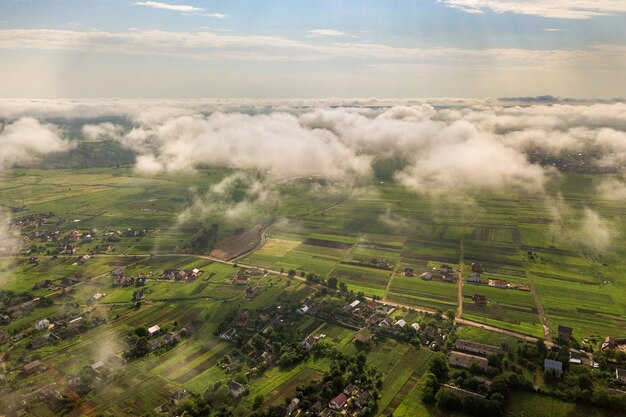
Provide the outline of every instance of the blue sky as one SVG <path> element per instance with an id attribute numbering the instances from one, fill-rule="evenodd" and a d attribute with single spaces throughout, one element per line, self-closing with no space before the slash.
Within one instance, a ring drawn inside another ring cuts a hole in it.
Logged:
<path id="1" fill-rule="evenodd" d="M 626 96 L 626 1 L 618 0 L 303 0 L 167 0 L 161 1 L 93 0 L 0 0 L 0 97 L 161 97 L 166 98 L 221 97 L 459 97 L 488 97 L 551 94 L 560 96 L 608 98 Z"/>

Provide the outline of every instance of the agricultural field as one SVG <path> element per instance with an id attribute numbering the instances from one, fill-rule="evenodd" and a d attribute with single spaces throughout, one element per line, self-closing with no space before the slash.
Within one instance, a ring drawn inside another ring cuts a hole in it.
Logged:
<path id="1" fill-rule="evenodd" d="M 277 332 L 296 347 L 309 335 L 347 356 L 361 355 L 383 375 L 375 416 L 455 416 L 421 400 L 430 363 L 435 352 L 411 333 L 390 329 L 364 348 L 354 341 L 364 322 L 377 314 L 375 308 L 360 316 L 346 307 L 358 296 L 364 306 L 372 296 L 394 309 L 389 318 L 427 326 L 434 320 L 445 320 L 462 305 L 462 317 L 473 325 L 453 328 L 452 336 L 499 346 L 504 338 L 511 350 L 516 352 L 524 335 L 544 339 L 542 310 L 553 339 L 559 325 L 574 327 L 575 344 L 587 337 L 597 344 L 607 335 L 619 337 L 626 333 L 626 269 L 623 262 L 626 245 L 622 240 L 624 207 L 600 199 L 584 202 L 576 183 L 588 180 L 574 173 L 560 203 L 569 207 L 556 222 L 552 208 L 539 196 L 477 193 L 470 200 L 454 195 L 433 198 L 390 184 L 369 185 L 317 200 L 306 182 L 285 183 L 276 192 L 282 194 L 279 206 L 258 208 L 240 224 L 220 222 L 215 241 L 260 227 L 259 245 L 231 263 L 190 249 L 188 243 L 221 218 L 210 217 L 182 224 L 180 214 L 229 173 L 210 169 L 194 175 L 142 177 L 125 168 L 80 170 L 20 170 L 0 178 L 0 204 L 8 208 L 24 204 L 25 210 L 10 214 L 12 222 L 42 213 L 53 212 L 44 225 L 22 227 L 22 236 L 30 237 L 19 254 L 0 258 L 1 289 L 11 300 L 6 306 L 11 318 L 1 326 L 3 362 L 11 388 L 21 395 L 33 395 L 34 385 L 59 386 L 81 374 L 98 360 L 123 363 L 108 382 L 97 385 L 81 399 L 81 410 L 67 415 L 135 415 L 146 407 L 153 409 L 165 403 L 180 390 L 200 396 L 234 377 L 246 382 L 246 395 L 231 404 L 237 415 L 249 415 L 258 397 L 267 409 L 282 405 L 302 387 L 332 371 L 332 360 L 322 355 L 308 355 L 298 363 L 278 365 L 278 356 L 255 371 L 246 358 L 234 372 L 227 367 L 232 357 L 245 358 L 258 335 L 270 341 Z M 193 322 L 200 327 L 173 345 L 127 361 L 123 355 L 134 333 L 158 324 L 164 333 L 177 332 Z M 589 204 L 613 223 L 611 246 L 592 252 L 576 236 L 582 210 Z M 535 393 L 519 393 L 520 401 L 510 405 L 509 417 L 531 415 L 545 403 L 558 415 L 599 415 L 594 408 L 578 406 Z M 78 331 L 33 349 L 32 344 L 54 328 L 55 323 L 78 318 L 85 323 Z M 55 229 L 63 238 L 79 231 L 75 251 L 60 251 L 57 243 L 40 239 L 35 232 Z M 334 305 L 326 315 L 295 313 L 309 299 Z M 34 377 L 20 374 L 21 366 L 39 359 L 46 367 Z M 237 329 L 239 340 L 221 337 L 244 312 L 252 314 Z M 480 285 L 467 282 L 472 262 L 483 266 Z M 541 371 L 525 369 L 519 373 L 540 386 L 546 386 Z M 499 289 L 485 284 L 490 280 L 503 280 L 529 290 Z M 443 263 L 456 270 L 450 283 L 440 279 L 437 271 Z M 35 416 L 55 416 L 50 408 L 39 405 L 28 411 Z M 340 294 L 325 284 L 333 277 L 349 291 Z M 513 332 L 506 336 L 479 328 L 482 324 Z M 473 295 L 487 296 L 487 305 L 474 304 Z M 35 325 L 49 318 L 51 327 L 35 331 Z M 192 278 L 171 278 L 180 272 L 196 271 Z M 433 272 L 433 279 L 421 279 L 423 272 Z M 459 270 L 464 278 L 459 300 Z M 120 276 L 133 279 L 120 285 Z M 436 349 L 451 349 L 446 343 Z"/>

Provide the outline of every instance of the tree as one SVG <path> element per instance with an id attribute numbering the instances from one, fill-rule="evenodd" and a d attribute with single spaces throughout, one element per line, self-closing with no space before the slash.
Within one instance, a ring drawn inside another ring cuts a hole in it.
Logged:
<path id="1" fill-rule="evenodd" d="M 262 395 L 258 394 L 259 395 L 256 395 L 253 402 L 253 407 L 252 405 L 253 410 L 257 410 L 261 408 L 263 406 L 264 400 Z"/>
<path id="2" fill-rule="evenodd" d="M 148 336 L 148 332 L 146 328 L 142 326 L 135 328 L 135 334 L 140 337 L 146 337 Z"/>
<path id="3" fill-rule="evenodd" d="M 295 277 L 296 275 L 296 270 L 292 269 L 291 268 L 288 272 L 288 276 L 291 278 Z"/>
<path id="4" fill-rule="evenodd" d="M 447 379 L 449 371 L 448 360 L 445 354 L 441 352 L 437 352 L 433 357 L 430 364 L 430 371 L 436 376 L 438 381 L 444 381 Z"/>
<path id="5" fill-rule="evenodd" d="M 346 283 L 344 282 L 339 282 L 338 284 L 340 291 L 344 292 L 348 292 L 347 291 L 348 288 Z"/>
<path id="6" fill-rule="evenodd" d="M 327 282 L 327 286 L 331 288 L 336 289 L 337 287 L 337 282 L 338 282 L 337 278 L 333 277 L 330 277 Z"/>
<path id="7" fill-rule="evenodd" d="M 446 313 L 446 315 L 450 321 L 454 321 L 456 314 L 454 310 L 448 310 Z"/>
<path id="8" fill-rule="evenodd" d="M 435 396 L 438 382 L 436 376 L 432 373 L 426 373 L 424 385 L 422 393 L 422 400 L 425 402 L 431 403 L 435 401 Z"/>

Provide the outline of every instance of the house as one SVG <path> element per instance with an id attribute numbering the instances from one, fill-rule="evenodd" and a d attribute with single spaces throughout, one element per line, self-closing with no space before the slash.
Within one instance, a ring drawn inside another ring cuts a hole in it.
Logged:
<path id="1" fill-rule="evenodd" d="M 414 323 L 411 325 L 411 329 L 412 328 L 417 332 L 419 332 L 420 328 L 420 327 L 419 323 Z"/>
<path id="2" fill-rule="evenodd" d="M 315 304 L 316 303 L 312 300 L 308 299 L 309 300 L 306 300 L 298 310 L 298 311 L 300 314 L 304 314 L 308 312 Z"/>
<path id="3" fill-rule="evenodd" d="M 570 350 L 570 356 L 569 363 L 576 364 L 581 364 L 582 362 L 582 356 L 581 352 L 572 350 L 571 352 Z"/>
<path id="4" fill-rule="evenodd" d="M 488 299 L 487 297 L 483 295 L 475 294 L 472 298 L 476 305 L 487 305 L 488 303 Z"/>
<path id="5" fill-rule="evenodd" d="M 349 304 L 349 309 L 353 309 L 357 307 L 360 303 L 360 301 L 358 300 L 357 300 L 353 301 L 353 302 Z"/>
<path id="6" fill-rule="evenodd" d="M 369 310 L 374 312 L 377 311 L 378 305 L 377 301 L 373 299 L 367 304 L 367 306 L 369 309 Z"/>
<path id="7" fill-rule="evenodd" d="M 413 268 L 406 267 L 405 269 L 404 267 L 404 275 L 407 277 L 412 277 L 414 276 L 414 272 Z"/>
<path id="8" fill-rule="evenodd" d="M 380 314 L 387 315 L 389 310 L 387 306 L 383 304 L 378 304 L 376 310 L 376 312 Z"/>
<path id="9" fill-rule="evenodd" d="M 558 337 L 565 340 L 570 341 L 572 338 L 573 328 L 559 325 L 558 328 Z"/>
<path id="10" fill-rule="evenodd" d="M 626 369 L 622 369 L 618 368 L 616 370 L 616 379 L 623 384 L 626 384 Z"/>
<path id="11" fill-rule="evenodd" d="M 232 328 L 229 328 L 229 329 L 222 333 L 219 337 L 225 340 L 232 340 L 232 339 L 236 334 L 237 333 L 236 329 Z"/>
<path id="12" fill-rule="evenodd" d="M 347 396 L 349 397 L 354 395 L 358 393 L 359 390 L 357 386 L 353 384 L 351 384 L 344 388 L 343 393 Z"/>
<path id="13" fill-rule="evenodd" d="M 286 417 L 289 415 L 289 411 L 288 407 L 282 406 L 276 406 L 273 411 L 273 415 L 279 417 Z"/>
<path id="14" fill-rule="evenodd" d="M 460 352 L 454 351 L 450 353 L 449 360 L 449 365 L 469 369 L 475 364 L 482 370 L 486 370 L 488 366 L 488 359 L 482 357 Z"/>
<path id="15" fill-rule="evenodd" d="M 245 386 L 233 380 L 232 380 L 228 382 L 228 385 L 232 396 L 233 394 L 233 397 L 238 398 L 244 394 L 245 392 Z"/>
<path id="16" fill-rule="evenodd" d="M 342 392 L 334 398 L 329 402 L 329 407 L 334 410 L 340 410 L 344 407 L 347 402 L 348 399 L 346 395 Z"/>
<path id="17" fill-rule="evenodd" d="M 236 274 L 233 280 L 233 281 L 235 284 L 244 285 L 248 283 L 249 277 L 248 275 L 238 274 Z"/>
<path id="18" fill-rule="evenodd" d="M 43 330 L 48 328 L 50 324 L 49 320 L 47 319 L 43 319 L 38 322 L 37 323 L 35 326 L 37 330 Z"/>
<path id="19" fill-rule="evenodd" d="M 144 299 L 145 297 L 145 291 L 143 290 L 133 291 L 133 299 L 134 301 L 138 301 Z"/>
<path id="20" fill-rule="evenodd" d="M 362 391 L 357 397 L 354 402 L 357 407 L 363 408 L 363 407 L 367 406 L 368 402 L 370 401 L 371 397 L 367 391 Z"/>
<path id="21" fill-rule="evenodd" d="M 39 360 L 36 360 L 24 365 L 23 369 L 24 373 L 28 375 L 33 373 L 37 371 L 42 364 Z"/>
<path id="22" fill-rule="evenodd" d="M 601 346 L 602 351 L 603 350 L 610 349 L 615 349 L 617 346 L 616 339 L 610 336 L 607 336 Z"/>
<path id="23" fill-rule="evenodd" d="M 468 279 L 468 282 L 475 283 L 480 283 L 480 273 L 478 272 L 471 272 Z"/>
<path id="24" fill-rule="evenodd" d="M 98 374 L 103 370 L 105 365 L 103 361 L 99 361 L 94 363 L 90 366 L 92 372 Z"/>
<path id="25" fill-rule="evenodd" d="M 420 277 L 421 279 L 426 280 L 432 280 L 432 273 L 430 272 L 425 272 L 420 275 Z"/>
<path id="26" fill-rule="evenodd" d="M 288 415 L 291 415 L 294 411 L 298 409 L 300 403 L 300 399 L 294 397 L 287 408 L 287 411 Z"/>
<path id="27" fill-rule="evenodd" d="M 562 362 L 548 359 L 544 359 L 544 370 L 552 370 L 554 371 L 557 378 L 561 378 L 563 374 L 563 364 Z"/>
<path id="28" fill-rule="evenodd" d="M 453 272 L 453 268 L 451 266 L 444 264 L 442 264 L 439 268 L 440 273 L 443 274 L 451 273 Z"/>
<path id="29" fill-rule="evenodd" d="M 333 410 L 329 408 L 326 408 L 319 413 L 319 417 L 330 417 L 334 415 L 335 414 Z"/>
<path id="30" fill-rule="evenodd" d="M 369 343 L 371 340 L 371 331 L 366 328 L 362 328 L 355 336 L 355 341 L 362 343 Z"/>
<path id="31" fill-rule="evenodd" d="M 249 273 L 253 276 L 261 276 L 265 274 L 264 270 L 254 267 L 256 268 L 251 268 Z"/>
<path id="32" fill-rule="evenodd" d="M 170 345 L 179 342 L 180 339 L 179 334 L 171 331 L 164 336 L 163 341 L 164 343 Z"/>
<path id="33" fill-rule="evenodd" d="M 86 302 L 89 304 L 93 304 L 101 300 L 104 296 L 104 295 L 100 293 L 96 293 Z"/>
<path id="34" fill-rule="evenodd" d="M 318 338 L 311 335 L 307 337 L 301 344 L 305 349 L 309 350 L 313 347 L 314 347 L 318 340 Z"/>
<path id="35" fill-rule="evenodd" d="M 83 319 L 82 315 L 81 317 L 78 317 L 69 321 L 67 325 L 67 329 L 73 329 L 78 327 L 82 323 Z"/>
<path id="36" fill-rule="evenodd" d="M 385 327 L 390 328 L 392 327 L 394 323 L 392 319 L 390 317 L 386 317 L 379 323 L 379 327 Z"/>
<path id="37" fill-rule="evenodd" d="M 442 274 L 441 279 L 442 281 L 447 282 L 454 282 L 454 275 L 452 272 L 449 272 Z"/>
<path id="38" fill-rule="evenodd" d="M 47 344 L 51 334 L 49 333 L 45 335 L 35 339 L 30 342 L 30 345 L 32 349 L 36 349 Z"/>
<path id="39" fill-rule="evenodd" d="M 497 280 L 491 279 L 488 281 L 488 285 L 491 286 L 498 288 L 508 288 L 508 284 L 507 281 L 503 280 Z"/>
<path id="40" fill-rule="evenodd" d="M 462 351 L 476 353 L 484 355 L 496 355 L 502 352 L 500 348 L 495 346 L 465 340 L 461 339 L 456 339 L 454 349 Z"/>
<path id="41" fill-rule="evenodd" d="M 178 406 L 181 402 L 187 395 L 187 391 L 183 389 L 184 390 L 178 390 L 171 398 L 170 396 L 169 402 L 171 405 Z"/>
<path id="42" fill-rule="evenodd" d="M 426 345 L 430 343 L 438 334 L 438 332 L 436 328 L 432 326 L 427 326 L 422 332 L 420 336 L 420 340 L 422 344 Z"/>
<path id="43" fill-rule="evenodd" d="M 257 294 L 260 291 L 261 287 L 257 285 L 255 285 L 246 288 L 245 293 L 246 298 L 249 300 L 253 299 Z"/>
<path id="44" fill-rule="evenodd" d="M 152 337 L 158 334 L 161 330 L 160 326 L 158 325 L 154 325 L 149 328 L 148 329 L 148 333 L 150 337 Z"/>
<path id="45" fill-rule="evenodd" d="M 38 282 L 35 284 L 33 289 L 41 289 L 50 287 L 52 281 L 47 279 Z"/>
<path id="46" fill-rule="evenodd" d="M 406 325 L 406 321 L 404 319 L 400 319 L 394 323 L 394 326 L 401 327 L 399 328 L 404 328 Z"/>
<path id="47" fill-rule="evenodd" d="M 240 327 L 246 326 L 249 320 L 249 313 L 246 311 L 244 311 L 238 316 L 235 322 L 235 326 Z"/>

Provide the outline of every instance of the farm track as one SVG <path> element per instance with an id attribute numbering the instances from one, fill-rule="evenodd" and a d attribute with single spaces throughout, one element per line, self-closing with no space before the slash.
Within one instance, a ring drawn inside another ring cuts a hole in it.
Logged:
<path id="1" fill-rule="evenodd" d="M 547 342 L 552 342 L 552 340 L 549 323 L 539 296 L 534 285 L 533 279 L 528 279 L 530 291 L 532 295 L 537 308 L 538 313 L 542 322 L 544 331 L 544 337 Z"/>

